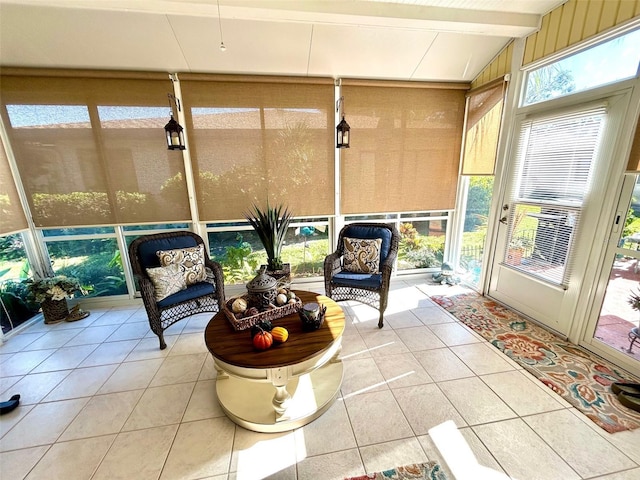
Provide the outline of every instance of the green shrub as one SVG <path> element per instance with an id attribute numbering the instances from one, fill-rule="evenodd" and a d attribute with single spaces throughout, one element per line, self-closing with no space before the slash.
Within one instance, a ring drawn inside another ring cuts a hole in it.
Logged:
<path id="1" fill-rule="evenodd" d="M 69 266 L 63 267 L 56 271 L 56 274 L 65 275 L 77 278 L 80 282 L 88 291 L 90 297 L 126 294 L 127 292 L 126 283 L 122 269 L 118 261 L 114 260 L 114 253 L 106 252 L 88 256 L 83 262 Z"/>
<path id="2" fill-rule="evenodd" d="M 229 246 L 225 247 L 225 253 L 224 257 L 217 259 L 223 269 L 225 280 L 228 283 L 243 283 L 253 276 L 258 267 L 256 259 L 250 255 L 253 253 L 251 245 L 247 242 L 242 241 L 242 236 L 238 234 L 239 242 L 237 246 Z"/>
<path id="3" fill-rule="evenodd" d="M 55 216 L 57 224 L 75 225 L 107 223 L 112 220 L 110 213 L 110 207 L 107 194 L 102 192 L 75 192 L 64 194 L 57 194 L 35 193 L 32 198 L 35 218 L 45 219 Z"/>
<path id="4" fill-rule="evenodd" d="M 438 261 L 435 254 L 432 250 L 427 248 L 425 248 L 418 250 L 410 250 L 406 252 L 405 256 L 405 260 L 413 264 L 413 268 L 427 268 L 434 267 L 438 265 Z"/>

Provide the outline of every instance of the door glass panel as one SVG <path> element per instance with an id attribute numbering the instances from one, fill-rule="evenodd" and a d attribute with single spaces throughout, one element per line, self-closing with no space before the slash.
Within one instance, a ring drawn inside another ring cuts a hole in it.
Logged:
<path id="1" fill-rule="evenodd" d="M 596 160 L 607 113 L 604 105 L 599 105 L 525 120 L 520 127 L 517 158 L 517 181 L 513 188 L 512 204 L 506 206 L 509 211 L 508 220 L 509 230 L 507 246 L 504 252 L 503 264 L 516 268 L 532 276 L 566 287 L 571 274 L 573 233 L 578 229 L 583 202 L 590 188 L 593 166 Z M 527 262 L 521 261 L 524 254 Z"/>
<path id="2" fill-rule="evenodd" d="M 640 311 L 633 308 L 630 302 L 633 295 L 640 295 L 640 195 L 640 177 L 638 177 L 632 201 L 624 223 L 624 228 L 614 255 L 609 279 L 594 336 L 595 338 L 635 359 L 640 359 L 640 339 L 634 334 L 638 332 L 640 317 Z"/>
<path id="3" fill-rule="evenodd" d="M 515 204 L 510 217 L 510 237 L 504 256 L 504 263 L 512 267 L 549 282 L 560 285 L 567 284 L 569 271 L 568 266 L 569 253 L 573 240 L 574 227 L 578 224 L 580 211 L 576 209 L 553 207 L 546 205 L 524 204 Z"/>

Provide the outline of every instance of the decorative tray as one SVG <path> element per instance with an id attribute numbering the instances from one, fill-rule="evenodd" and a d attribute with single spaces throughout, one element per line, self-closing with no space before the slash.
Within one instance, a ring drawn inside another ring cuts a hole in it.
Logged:
<path id="1" fill-rule="evenodd" d="M 296 302 L 274 307 L 254 315 L 238 317 L 233 312 L 231 308 L 234 301 L 238 298 L 242 298 L 248 301 L 249 295 L 245 294 L 229 298 L 223 303 L 222 310 L 234 329 L 238 331 L 247 329 L 262 321 L 271 321 L 299 311 L 302 306 L 302 302 L 300 298 L 296 297 Z"/>

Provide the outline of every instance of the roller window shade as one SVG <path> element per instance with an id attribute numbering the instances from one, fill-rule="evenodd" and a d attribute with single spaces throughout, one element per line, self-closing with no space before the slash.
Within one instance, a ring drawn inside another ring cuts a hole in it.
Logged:
<path id="1" fill-rule="evenodd" d="M 0 236 L 4 236 L 27 228 L 28 226 L 15 184 L 5 150 L 4 144 L 0 138 Z"/>
<path id="2" fill-rule="evenodd" d="M 494 175 L 495 165 L 503 108 L 506 83 L 502 80 L 499 84 L 475 93 L 471 93 L 469 97 L 463 160 L 461 172 L 462 175 Z"/>
<path id="3" fill-rule="evenodd" d="M 636 127 L 635 133 L 629 158 L 627 168 L 627 172 L 636 173 L 640 173 L 640 116 Z"/>
<path id="4" fill-rule="evenodd" d="M 265 205 L 267 201 L 272 205 L 285 204 L 296 216 L 331 215 L 334 211 L 334 89 L 333 82 L 303 83 L 268 81 L 244 81 L 203 80 L 181 80 L 186 117 L 200 218 L 204 221 L 213 221 L 242 219 L 252 204 Z"/>
<path id="5" fill-rule="evenodd" d="M 2 112 L 36 227 L 57 227 L 112 224 L 163 223 L 190 220 L 190 214 L 182 154 L 167 150 L 163 128 L 169 118 L 168 92 L 173 91 L 169 79 L 78 78 L 49 76 L 4 76 L 0 87 L 2 95 Z"/>
<path id="6" fill-rule="evenodd" d="M 342 89 L 345 117 L 351 128 L 351 148 L 342 150 L 341 171 L 341 212 L 346 215 L 379 212 L 446 210 L 454 208 L 458 173 L 465 102 L 465 91 L 461 89 L 433 88 L 416 88 L 376 86 L 344 85 Z"/>

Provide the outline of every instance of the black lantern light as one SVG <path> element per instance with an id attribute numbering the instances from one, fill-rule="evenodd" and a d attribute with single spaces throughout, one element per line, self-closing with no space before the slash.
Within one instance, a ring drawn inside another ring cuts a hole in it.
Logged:
<path id="1" fill-rule="evenodd" d="M 349 148 L 350 136 L 350 128 L 349 124 L 345 121 L 344 111 L 343 111 L 341 120 L 336 128 L 336 148 Z M 344 98 L 342 95 L 337 102 L 336 111 L 339 112 L 340 107 L 340 103 L 344 104 Z"/>
<path id="2" fill-rule="evenodd" d="M 171 110 L 170 114 L 171 116 L 169 121 L 164 128 L 166 134 L 167 146 L 169 150 L 185 150 L 185 146 L 183 128 L 173 117 L 173 110 L 171 104 L 171 100 L 173 100 L 176 106 L 177 111 L 180 111 L 180 104 L 178 99 L 173 94 L 169 93 L 168 96 Z"/>

